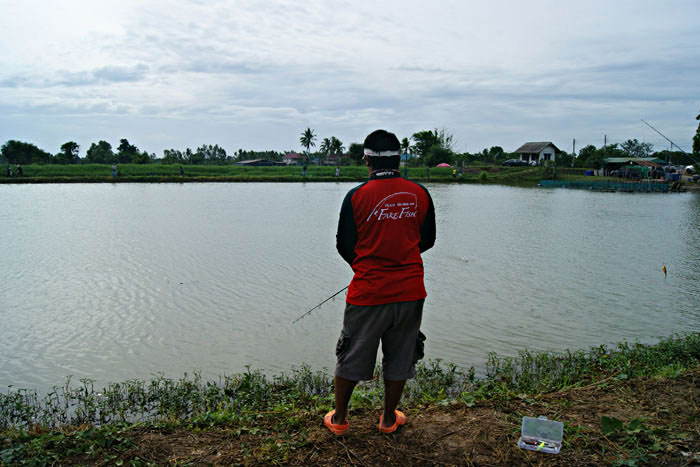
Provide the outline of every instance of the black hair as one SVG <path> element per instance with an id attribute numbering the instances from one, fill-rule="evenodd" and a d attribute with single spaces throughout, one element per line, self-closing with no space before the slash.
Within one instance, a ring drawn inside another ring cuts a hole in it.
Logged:
<path id="1" fill-rule="evenodd" d="M 400 143 L 395 134 L 382 129 L 378 129 L 369 134 L 366 138 L 363 144 L 363 149 L 369 149 L 376 152 L 385 151 L 400 151 Z M 369 163 L 372 169 L 398 169 L 400 164 L 400 156 L 392 156 L 390 157 L 369 157 Z"/>
<path id="2" fill-rule="evenodd" d="M 390 157 L 369 157 L 369 163 L 373 170 L 383 169 L 398 169 L 400 165 L 400 156 L 392 156 Z"/>

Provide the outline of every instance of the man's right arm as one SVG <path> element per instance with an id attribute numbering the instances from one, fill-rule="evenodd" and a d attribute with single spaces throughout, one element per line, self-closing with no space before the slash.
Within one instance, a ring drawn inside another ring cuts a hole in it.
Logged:
<path id="1" fill-rule="evenodd" d="M 357 241 L 357 232 L 354 220 L 352 205 L 352 196 L 356 190 L 351 190 L 346 196 L 343 202 L 340 213 L 336 238 L 336 246 L 337 250 L 341 256 L 350 266 L 356 257 L 355 248 Z"/>

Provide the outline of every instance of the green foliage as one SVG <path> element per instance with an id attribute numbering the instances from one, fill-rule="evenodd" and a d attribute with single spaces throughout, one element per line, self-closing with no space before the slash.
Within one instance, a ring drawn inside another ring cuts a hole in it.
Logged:
<path id="1" fill-rule="evenodd" d="M 35 163 L 45 163 L 50 162 L 52 158 L 51 154 L 39 148 L 33 144 L 14 140 L 10 140 L 3 144 L 0 153 L 5 160 L 10 163 L 25 165 Z"/>
<path id="2" fill-rule="evenodd" d="M 479 175 L 479 181 L 484 182 L 488 181 L 488 173 L 485 171 L 481 171 Z"/>
<path id="3" fill-rule="evenodd" d="M 65 143 L 61 146 L 60 151 L 55 158 L 56 162 L 63 164 L 73 164 L 79 162 L 79 145 L 72 141 L 70 141 Z"/>
<path id="4" fill-rule="evenodd" d="M 653 149 L 653 144 L 650 143 L 640 142 L 636 139 L 630 139 L 620 145 L 621 148 L 627 156 L 631 157 L 636 158 L 648 157 Z"/>
<path id="5" fill-rule="evenodd" d="M 317 137 L 314 132 L 311 128 L 307 128 L 301 135 L 300 140 L 300 145 L 306 149 L 307 160 L 308 158 L 308 154 L 311 147 L 316 147 L 315 141 Z"/>
<path id="6" fill-rule="evenodd" d="M 436 165 L 425 162 L 428 157 L 430 152 L 435 146 L 452 152 L 453 135 L 447 133 L 445 129 L 439 130 L 437 128 L 431 131 L 427 130 L 421 131 L 413 134 L 411 138 L 415 142 L 413 146 L 413 150 L 419 157 L 423 161 L 428 165 Z"/>
<path id="7" fill-rule="evenodd" d="M 118 147 L 117 158 L 119 163 L 131 163 L 133 159 L 137 157 L 139 152 L 137 147 L 129 143 L 127 139 L 121 139 Z"/>
<path id="8" fill-rule="evenodd" d="M 601 430 L 605 436 L 615 441 L 615 446 L 618 448 L 619 456 L 618 460 L 613 464 L 620 466 L 633 466 L 650 463 L 650 458 L 655 458 L 658 452 L 664 450 L 664 446 L 662 446 L 662 437 L 658 436 L 665 434 L 663 429 L 656 432 L 647 428 L 644 423 L 644 419 L 638 418 L 633 419 L 626 423 L 615 417 L 602 416 L 601 421 Z"/>
<path id="9" fill-rule="evenodd" d="M 86 154 L 86 161 L 89 163 L 101 163 L 110 164 L 116 161 L 114 153 L 111 144 L 101 139 L 97 144 L 92 143 Z"/>
<path id="10" fill-rule="evenodd" d="M 433 145 L 429 150 L 424 160 L 426 165 L 433 167 L 440 163 L 447 163 L 451 165 L 454 163 L 455 158 L 454 153 L 450 150 L 440 145 Z"/>
<path id="11" fill-rule="evenodd" d="M 700 123 L 699 123 L 697 128 L 696 133 L 693 137 L 693 141 L 692 146 L 693 154 L 697 156 L 700 156 Z M 696 120 L 700 121 L 700 113 L 696 118 Z"/>
<path id="12" fill-rule="evenodd" d="M 355 163 L 359 164 L 363 164 L 364 153 L 363 152 L 363 145 L 359 143 L 351 143 L 348 150 L 350 157 Z"/>

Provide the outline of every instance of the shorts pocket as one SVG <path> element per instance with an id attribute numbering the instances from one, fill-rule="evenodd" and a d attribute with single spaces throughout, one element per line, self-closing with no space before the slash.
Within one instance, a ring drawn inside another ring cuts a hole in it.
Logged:
<path id="1" fill-rule="evenodd" d="M 335 351 L 336 357 L 340 360 L 347 352 L 349 348 L 350 337 L 345 331 L 341 331 L 341 334 L 337 342 Z"/>
<path id="2" fill-rule="evenodd" d="M 414 364 L 416 363 L 424 357 L 424 344 L 426 337 L 420 330 L 417 337 L 414 355 Z"/>

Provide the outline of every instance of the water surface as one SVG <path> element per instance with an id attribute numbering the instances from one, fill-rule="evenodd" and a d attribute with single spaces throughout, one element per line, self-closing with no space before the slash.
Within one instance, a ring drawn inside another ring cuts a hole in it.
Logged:
<path id="1" fill-rule="evenodd" d="M 277 374 L 305 362 L 316 368 L 332 368 L 344 302 L 342 294 L 293 326 L 290 322 L 349 283 L 351 271 L 334 250 L 338 210 L 346 192 L 356 184 L 251 184 L 131 184 L 1 185 L 0 194 L 0 385 L 46 388 L 63 382 L 65 376 L 94 378 L 99 384 L 161 374 L 174 378 L 198 369 L 207 377 L 244 371 L 247 365 Z M 630 194 L 462 185 L 429 185 L 437 209 L 438 235 L 435 247 L 424 255 L 428 293 L 422 329 L 428 337 L 426 354 L 465 367 L 482 365 L 490 351 L 509 356 L 523 348 L 538 349 L 586 348 L 627 339 L 652 342 L 676 332 L 700 331 L 700 196 L 689 194 Z M 665 264 L 669 273 L 666 278 L 660 268 Z"/>

